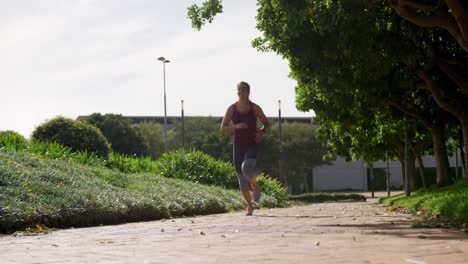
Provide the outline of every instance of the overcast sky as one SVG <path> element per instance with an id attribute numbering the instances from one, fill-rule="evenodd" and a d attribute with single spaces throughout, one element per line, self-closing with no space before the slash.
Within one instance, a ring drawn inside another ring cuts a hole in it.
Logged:
<path id="1" fill-rule="evenodd" d="M 224 0 L 224 13 L 219 15 L 199 32 L 193 30 L 186 16 L 188 6 L 202 1 L 134 0 L 78 0 L 68 1 L 46 0 L 2 1 L 0 12 L 0 85 L 1 93 L 0 116 L 0 130 L 16 130 L 28 138 L 37 125 L 58 115 L 74 118 L 96 112 L 140 116 L 164 116 L 163 95 L 163 77 L 162 64 L 156 58 L 163 56 L 172 61 L 166 67 L 166 82 L 168 115 L 180 115 L 180 100 L 185 100 L 185 115 L 190 116 L 203 115 L 222 116 L 229 105 L 237 100 L 236 85 L 241 79 L 251 84 L 251 100 L 261 106 L 267 116 L 277 116 L 278 99 L 282 101 L 282 116 L 311 117 L 313 112 L 303 113 L 296 110 L 294 89 L 296 82 L 288 77 L 288 63 L 277 54 L 259 52 L 251 47 L 251 40 L 261 35 L 255 28 L 256 0 Z"/>

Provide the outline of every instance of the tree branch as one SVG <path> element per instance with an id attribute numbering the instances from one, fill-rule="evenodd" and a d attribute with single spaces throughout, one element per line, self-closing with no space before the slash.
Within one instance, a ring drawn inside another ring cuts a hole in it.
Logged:
<path id="1" fill-rule="evenodd" d="M 443 10 L 440 8 L 433 9 L 435 10 L 429 14 L 420 13 L 416 7 L 421 5 L 420 3 L 413 0 L 388 0 L 391 7 L 403 18 L 419 26 L 431 28 L 432 27 L 439 27 L 444 29 L 448 31 L 465 51 L 468 52 L 468 39 L 464 38 L 458 23 L 456 20 L 448 10 Z M 461 14 L 462 23 L 466 17 Z M 444 0 L 445 2 L 452 1 L 457 1 L 455 0 Z"/>
<path id="2" fill-rule="evenodd" d="M 454 68 L 454 63 L 450 64 L 448 60 L 442 59 L 438 59 L 437 62 L 438 67 L 456 84 L 461 91 L 464 96 L 468 98 L 468 80 L 466 77 L 466 71 L 461 66 L 462 74 L 461 74 L 455 69 Z"/>
<path id="3" fill-rule="evenodd" d="M 413 9 L 420 10 L 426 12 L 435 12 L 439 7 L 440 9 L 440 2 L 437 4 L 425 4 L 418 2 L 410 1 L 406 1 L 405 4 L 410 7 L 415 8 Z"/>
<path id="4" fill-rule="evenodd" d="M 460 107 L 460 103 L 456 101 L 450 100 L 445 97 L 442 93 L 442 89 L 436 82 L 428 72 L 418 68 L 415 72 L 417 76 L 425 82 L 427 86 L 427 88 L 431 93 L 438 105 L 452 114 L 459 117 L 463 114 L 463 107 Z"/>
<path id="5" fill-rule="evenodd" d="M 428 127 L 428 128 L 433 126 L 433 125 L 428 118 L 425 117 L 421 112 L 417 111 L 412 111 L 404 105 L 396 101 L 391 100 L 387 100 L 387 104 L 391 106 L 392 106 L 398 110 L 411 116 L 415 118 L 425 125 L 424 126 Z"/>
<path id="6" fill-rule="evenodd" d="M 451 10 L 457 24 L 462 37 L 465 41 L 468 40 L 468 14 L 466 10 L 464 8 L 462 3 L 461 2 L 462 0 L 444 0 L 450 10 Z"/>

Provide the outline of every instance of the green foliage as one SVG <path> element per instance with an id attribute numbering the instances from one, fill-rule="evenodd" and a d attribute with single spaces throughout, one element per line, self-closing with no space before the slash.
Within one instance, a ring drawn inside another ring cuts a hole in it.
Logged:
<path id="1" fill-rule="evenodd" d="M 256 177 L 256 180 L 259 184 L 261 188 L 262 193 L 274 197 L 277 201 L 279 205 L 285 205 L 286 202 L 288 198 L 285 190 L 282 186 L 280 182 L 266 175 L 262 174 Z"/>
<path id="2" fill-rule="evenodd" d="M 148 145 L 145 141 L 143 136 L 136 130 L 132 127 L 130 120 L 126 120 L 120 115 L 108 114 L 102 115 L 99 113 L 94 113 L 87 118 L 86 121 L 100 129 L 102 133 L 108 140 L 111 144 L 112 150 L 115 152 L 128 155 L 147 156 L 149 152 L 148 149 Z"/>
<path id="3" fill-rule="evenodd" d="M 16 151 L 21 150 L 27 147 L 28 143 L 26 139 L 20 134 L 14 131 L 0 131 L 0 148 L 5 148 L 7 149 Z"/>
<path id="4" fill-rule="evenodd" d="M 107 168 L 116 169 L 121 172 L 126 173 L 141 173 L 145 172 L 152 173 L 158 173 L 156 162 L 152 161 L 151 157 L 132 157 L 116 153 L 111 153 L 106 164 Z"/>
<path id="5" fill-rule="evenodd" d="M 57 117 L 52 119 L 37 127 L 31 136 L 34 141 L 40 141 L 55 142 L 64 146 L 70 147 L 74 151 L 83 151 L 92 152 L 102 157 L 107 157 L 110 151 L 110 145 L 99 129 L 91 125 L 81 121 L 77 121 L 62 117 Z"/>
<path id="6" fill-rule="evenodd" d="M 204 4 L 200 7 L 195 4 L 192 5 L 187 8 L 188 10 L 187 16 L 191 19 L 192 27 L 197 30 L 200 30 L 203 25 L 207 22 L 211 23 L 215 15 L 222 12 L 222 5 L 220 0 L 208 0 L 202 3 Z"/>
<path id="7" fill-rule="evenodd" d="M 142 136 L 145 143 L 148 147 L 148 154 L 151 158 L 155 160 L 159 158 L 164 152 L 164 132 L 163 128 L 159 123 L 153 122 L 140 122 L 142 123 L 133 124 L 132 127 Z"/>
<path id="8" fill-rule="evenodd" d="M 437 187 L 435 186 L 428 189 L 420 189 L 411 193 L 411 197 L 407 197 L 403 194 L 380 199 L 380 202 L 385 204 L 405 207 L 413 212 L 417 212 L 422 210 L 433 216 L 436 216 L 444 220 L 460 220 L 468 222 L 468 196 L 468 184 L 459 179 L 455 184 L 444 187 Z"/>
<path id="9" fill-rule="evenodd" d="M 147 173 L 139 174 L 126 174 L 100 167 L 81 166 L 66 161 L 47 159 L 40 159 L 29 154 L 0 149 L 0 233 L 7 233 L 30 226 L 38 224 L 58 228 L 91 226 L 103 224 L 111 224 L 124 223 L 130 221 L 140 221 L 182 216 L 222 213 L 243 208 L 245 204 L 241 195 L 237 190 L 226 190 L 222 188 L 203 185 L 174 179 L 170 179 Z M 267 202 L 261 206 L 276 206 L 271 197 L 266 197 Z"/>
<path id="10" fill-rule="evenodd" d="M 366 200 L 365 196 L 358 194 L 335 193 L 305 193 L 307 194 L 295 195 L 291 195 L 288 197 L 290 201 L 297 201 L 309 203 L 313 203 L 334 202 L 365 202 Z"/>
<path id="11" fill-rule="evenodd" d="M 197 183 L 220 186 L 227 188 L 234 189 L 238 187 L 238 182 L 235 170 L 232 164 L 216 159 L 202 152 L 194 150 L 192 151 L 177 150 L 169 153 L 165 153 L 157 162 L 158 171 L 161 176 L 172 178 L 182 179 Z"/>
<path id="12" fill-rule="evenodd" d="M 223 134 L 219 132 L 219 127 L 221 120 L 211 117 L 191 117 L 185 119 L 184 126 L 184 133 L 185 149 L 195 149 L 203 152 L 217 159 L 221 159 L 225 161 L 232 161 L 232 145 L 228 144 L 232 141 L 230 135 Z M 170 137 L 169 144 L 171 150 L 174 150 L 182 148 L 182 122 L 176 121 L 174 125 L 174 130 Z"/>
<path id="13" fill-rule="evenodd" d="M 282 139 L 281 144 L 278 138 L 278 130 L 279 128 L 277 123 L 273 124 L 270 130 L 265 136 L 259 152 L 257 165 L 262 171 L 275 178 L 279 178 L 278 169 L 278 161 L 282 160 L 282 167 L 281 176 L 291 178 L 303 178 L 304 174 L 312 170 L 313 167 L 329 163 L 323 160 L 326 150 L 316 136 L 316 129 L 308 124 L 294 122 L 282 124 Z"/>

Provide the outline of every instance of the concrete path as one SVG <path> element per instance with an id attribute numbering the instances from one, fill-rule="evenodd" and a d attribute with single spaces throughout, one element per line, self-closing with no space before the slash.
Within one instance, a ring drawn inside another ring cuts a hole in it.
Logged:
<path id="1" fill-rule="evenodd" d="M 416 229 L 411 227 L 412 216 L 393 212 L 387 212 L 384 207 L 374 204 L 375 199 L 364 203 L 334 203 L 316 204 L 280 209 L 255 210 L 254 216 L 246 217 L 242 212 L 159 221 L 134 223 L 121 225 L 61 230 L 45 235 L 33 236 L 0 236 L 0 263 L 211 263 L 403 263 L 421 264 L 426 263 L 468 263 L 468 236 L 454 230 L 436 229 Z"/>

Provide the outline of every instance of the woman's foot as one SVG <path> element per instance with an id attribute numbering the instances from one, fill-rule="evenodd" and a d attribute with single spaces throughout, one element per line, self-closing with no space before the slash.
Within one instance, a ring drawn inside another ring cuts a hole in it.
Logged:
<path id="1" fill-rule="evenodd" d="M 252 216 L 254 210 L 253 206 L 248 206 L 246 209 L 246 216 Z"/>

